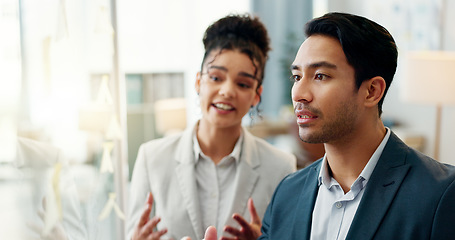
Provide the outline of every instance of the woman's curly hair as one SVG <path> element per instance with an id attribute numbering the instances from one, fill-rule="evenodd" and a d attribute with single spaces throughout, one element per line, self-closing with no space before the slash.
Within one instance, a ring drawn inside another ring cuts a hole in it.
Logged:
<path id="1" fill-rule="evenodd" d="M 220 19 L 208 27 L 203 38 L 203 43 L 205 48 L 205 52 L 202 65 L 204 65 L 207 56 L 214 50 L 221 51 L 226 49 L 233 50 L 237 50 L 248 55 L 256 68 L 255 76 L 258 81 L 258 88 L 261 86 L 264 75 L 265 64 L 267 60 L 270 47 L 270 40 L 267 31 L 265 27 L 258 17 L 255 17 L 248 14 L 238 15 L 232 14 Z"/>

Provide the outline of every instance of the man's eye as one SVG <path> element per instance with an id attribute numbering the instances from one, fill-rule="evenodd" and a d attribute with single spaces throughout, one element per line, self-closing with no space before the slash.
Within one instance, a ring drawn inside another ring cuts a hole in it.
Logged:
<path id="1" fill-rule="evenodd" d="M 318 80 L 324 80 L 328 78 L 328 76 L 324 74 L 319 73 L 315 75 L 315 79 Z"/>
<path id="2" fill-rule="evenodd" d="M 296 82 L 300 80 L 302 78 L 298 75 L 292 75 L 290 78 L 290 79 L 292 82 Z"/>

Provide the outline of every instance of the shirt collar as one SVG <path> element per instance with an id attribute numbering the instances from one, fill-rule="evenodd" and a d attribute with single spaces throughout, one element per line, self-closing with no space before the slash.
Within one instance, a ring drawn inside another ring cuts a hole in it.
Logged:
<path id="1" fill-rule="evenodd" d="M 381 143 L 373 154 L 369 161 L 360 174 L 365 180 L 363 183 L 365 186 L 372 174 L 373 170 L 374 170 L 386 144 L 387 143 L 391 133 L 390 129 L 386 127 L 386 134 Z"/>
<path id="2" fill-rule="evenodd" d="M 240 158 L 241 149 L 244 138 L 243 128 L 232 152 L 228 155 L 223 158 L 224 159 L 227 157 L 232 157 L 235 161 L 237 163 L 239 162 Z M 209 159 L 202 151 L 199 144 L 196 133 L 196 131 L 197 127 L 193 132 L 193 149 L 195 162 L 196 164 L 199 160 L 199 156 Z"/>
<path id="3" fill-rule="evenodd" d="M 382 141 L 373 154 L 364 168 L 360 174 L 358 178 L 363 178 L 364 180 L 363 182 L 362 180 L 363 188 L 367 183 L 369 178 L 370 178 L 373 171 L 383 151 L 386 144 L 387 143 L 391 133 L 391 131 L 388 127 L 384 127 L 386 128 L 386 134 Z M 318 179 L 318 185 L 319 187 L 322 183 L 323 184 L 328 188 L 330 188 L 333 183 L 332 178 L 329 173 L 328 169 L 328 165 L 326 155 L 324 155 L 319 174 Z"/>
<path id="4" fill-rule="evenodd" d="M 322 184 L 329 188 L 331 185 L 330 186 L 331 181 L 331 178 L 328 171 L 328 167 L 326 155 L 325 153 L 322 162 L 321 167 L 318 178 L 318 186 L 320 186 Z"/>

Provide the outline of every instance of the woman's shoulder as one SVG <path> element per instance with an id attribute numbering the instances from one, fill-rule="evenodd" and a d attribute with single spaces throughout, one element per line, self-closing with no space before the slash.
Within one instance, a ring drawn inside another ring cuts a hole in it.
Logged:
<path id="1" fill-rule="evenodd" d="M 182 131 L 178 132 L 175 132 L 169 135 L 162 137 L 153 139 L 142 144 L 141 143 L 141 148 L 169 148 L 167 147 L 175 148 L 176 145 L 187 144 L 191 144 L 192 142 L 193 135 L 195 128 L 195 126 L 188 126 L 187 128 Z"/>
<path id="2" fill-rule="evenodd" d="M 279 148 L 273 145 L 264 139 L 259 137 L 255 136 L 248 132 L 249 133 L 245 133 L 245 137 L 246 141 L 253 141 L 256 146 L 256 150 L 257 148 L 260 153 L 267 155 L 278 156 L 280 156 L 284 158 L 295 158 L 295 156 L 294 155 Z"/>
<path id="3" fill-rule="evenodd" d="M 269 167 L 277 169 L 283 168 L 287 171 L 292 172 L 296 170 L 296 159 L 295 155 L 278 148 L 265 140 L 261 138 L 255 136 L 250 133 L 245 133 L 245 141 L 247 142 L 245 151 L 251 151 L 252 156 L 256 156 L 262 163 Z"/>
<path id="4" fill-rule="evenodd" d="M 139 151 L 143 153 L 148 156 L 159 156 L 162 154 L 169 155 L 179 150 L 177 149 L 188 148 L 192 143 L 192 137 L 191 132 L 185 131 L 160 138 L 154 139 L 141 144 Z"/>
<path id="5" fill-rule="evenodd" d="M 183 133 L 177 133 L 172 135 L 158 138 L 150 140 L 146 142 L 141 144 L 141 147 L 146 148 L 166 147 L 175 145 L 182 137 Z"/>

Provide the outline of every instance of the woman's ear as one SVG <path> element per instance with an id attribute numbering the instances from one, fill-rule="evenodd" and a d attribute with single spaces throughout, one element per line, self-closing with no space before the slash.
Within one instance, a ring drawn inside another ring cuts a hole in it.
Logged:
<path id="1" fill-rule="evenodd" d="M 366 92 L 366 96 L 364 100 L 365 102 L 365 106 L 371 107 L 376 106 L 382 98 L 384 94 L 386 88 L 386 84 L 385 80 L 381 77 L 380 76 L 376 76 L 362 83 L 364 84 L 361 85 L 364 85 Z"/>
<path id="2" fill-rule="evenodd" d="M 262 84 L 256 91 L 257 95 L 256 93 L 252 107 L 256 106 L 259 102 L 260 101 L 263 89 L 263 88 Z"/>
<path id="3" fill-rule="evenodd" d="M 198 95 L 199 95 L 200 89 L 200 83 L 202 75 L 201 72 L 197 72 L 196 77 L 195 85 L 195 89 Z"/>

